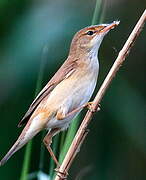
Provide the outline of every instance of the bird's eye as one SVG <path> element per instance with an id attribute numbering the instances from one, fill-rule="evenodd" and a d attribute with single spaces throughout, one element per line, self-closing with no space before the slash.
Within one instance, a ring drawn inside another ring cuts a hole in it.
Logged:
<path id="1" fill-rule="evenodd" d="M 93 35 L 95 33 L 93 31 L 89 31 L 88 30 L 87 35 Z"/>

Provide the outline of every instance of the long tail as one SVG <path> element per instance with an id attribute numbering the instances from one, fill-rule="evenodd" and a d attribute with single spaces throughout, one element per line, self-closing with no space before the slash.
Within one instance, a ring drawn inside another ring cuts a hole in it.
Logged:
<path id="1" fill-rule="evenodd" d="M 33 122 L 35 119 L 33 121 L 29 120 L 27 124 L 23 130 L 19 137 L 12 147 L 0 162 L 0 166 L 4 165 L 12 155 L 22 147 L 31 139 L 39 132 L 42 130 L 42 127 L 40 123 L 37 123 L 37 121 L 33 123 Z"/>

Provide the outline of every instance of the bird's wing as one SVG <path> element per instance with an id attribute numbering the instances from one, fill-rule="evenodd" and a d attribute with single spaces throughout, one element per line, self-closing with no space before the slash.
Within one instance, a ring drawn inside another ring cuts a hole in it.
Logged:
<path id="1" fill-rule="evenodd" d="M 77 64 L 77 60 L 71 61 L 73 60 L 67 59 L 65 62 L 60 68 L 57 72 L 47 84 L 38 95 L 35 99 L 30 106 L 28 110 L 21 121 L 19 122 L 18 127 L 20 127 L 28 122 L 29 119 L 37 107 L 43 99 L 47 96 L 49 96 L 49 95 L 56 86 L 62 81 L 67 78 L 76 70 Z"/>

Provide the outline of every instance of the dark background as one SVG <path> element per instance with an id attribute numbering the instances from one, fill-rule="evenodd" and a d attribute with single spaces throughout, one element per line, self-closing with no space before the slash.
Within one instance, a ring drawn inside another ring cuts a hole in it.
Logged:
<path id="1" fill-rule="evenodd" d="M 82 28 L 91 24 L 95 4 L 95 0 L 80 0 L 76 1 L 66 0 L 20 0 L 14 0 L 8 1 L 4 0 L 0 0 L 0 158 L 4 155 L 17 138 L 21 131 L 17 126 L 18 122 L 23 116 L 33 99 L 37 76 L 42 55 L 42 49 L 46 44 L 48 48 L 47 55 L 47 61 L 43 83 L 43 86 L 58 69 L 68 55 L 69 45 L 75 32 Z M 83 174 L 81 179 L 90 180 L 142 180 L 146 179 L 146 26 L 142 31 L 124 64 L 121 68 L 111 85 L 101 103 L 101 111 L 95 116 L 90 126 L 90 132 L 73 165 L 70 174 L 69 179 L 75 179 L 76 176 Z M 102 44 L 99 55 L 100 63 L 100 74 L 97 88 L 100 86 L 108 71 L 131 31 L 144 10 L 146 6 L 146 0 L 139 1 L 135 0 L 107 0 L 104 21 L 106 23 L 116 20 L 122 21 L 119 26 L 108 34 Z M 10 159 L 6 165 L 0 168 L 0 179 L 7 180 L 19 180 L 24 154 L 24 147 Z M 31 171 L 36 171 L 39 157 L 40 145 L 39 137 L 34 140 L 33 156 L 31 163 Z"/>

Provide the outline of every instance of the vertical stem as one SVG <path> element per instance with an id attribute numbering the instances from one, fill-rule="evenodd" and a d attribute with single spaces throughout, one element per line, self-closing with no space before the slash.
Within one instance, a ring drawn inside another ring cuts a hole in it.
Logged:
<path id="1" fill-rule="evenodd" d="M 106 0 L 102 0 L 101 9 L 99 19 L 99 23 L 103 23 L 105 17 L 106 5 Z M 93 21 L 92 19 L 93 23 L 95 22 Z"/>
<path id="2" fill-rule="evenodd" d="M 63 145 L 64 146 L 65 139 L 66 137 L 66 133 L 67 135 L 66 131 L 65 131 L 61 133 L 60 143 L 60 147 L 58 148 L 60 148 L 59 150 L 61 153 L 62 149 Z"/>
<path id="3" fill-rule="evenodd" d="M 67 133 L 67 134 L 64 144 L 62 148 L 63 148 L 60 154 L 59 158 L 59 162 L 62 163 L 70 146 L 76 133 L 79 123 L 80 117 L 79 115 L 72 123 Z M 96 0 L 95 10 L 94 11 L 92 20 L 91 24 L 93 25 L 101 22 L 103 19 L 105 11 L 105 0 Z M 57 177 L 56 175 L 56 177 L 55 180 Z"/>
<path id="4" fill-rule="evenodd" d="M 26 148 L 24 158 L 22 170 L 20 180 L 27 180 L 27 177 L 29 169 L 30 160 L 32 145 L 32 140 L 27 144 Z"/>
<path id="5" fill-rule="evenodd" d="M 69 148 L 74 137 L 79 124 L 80 116 L 78 116 L 72 123 L 67 133 L 67 134 L 64 144 L 62 145 L 62 149 L 59 156 L 59 161 L 61 164 Z M 93 14 L 92 23 L 90 24 L 94 25 L 92 24 L 97 24 L 98 21 L 99 23 L 101 19 L 103 19 L 104 14 L 104 10 L 101 8 L 104 7 L 105 7 L 104 1 L 106 0 L 97 0 L 96 2 L 95 9 Z"/>
<path id="6" fill-rule="evenodd" d="M 102 8 L 102 2 L 103 4 L 102 0 L 96 0 L 95 11 L 94 9 L 93 17 L 91 23 L 93 25 L 95 25 L 98 21 L 99 23 L 100 17 L 100 16 Z"/>
<path id="7" fill-rule="evenodd" d="M 43 167 L 44 153 L 45 150 L 44 147 L 43 143 L 41 143 L 40 151 L 40 155 L 39 166 L 39 171 L 42 171 Z M 45 131 L 43 133 L 42 131 L 41 141 L 45 135 Z"/>
<path id="8" fill-rule="evenodd" d="M 71 124 L 67 132 L 67 133 L 64 144 L 62 147 L 62 149 L 59 157 L 59 161 L 61 164 L 69 148 L 74 137 L 78 127 L 80 119 L 80 115 L 78 115 Z"/>
<path id="9" fill-rule="evenodd" d="M 26 148 L 24 158 L 22 169 L 21 176 L 20 175 L 20 180 L 27 180 L 29 169 L 31 155 L 32 147 L 32 140 L 27 144 Z M 46 62 L 46 56 L 45 57 L 44 59 L 44 54 L 46 55 L 48 50 L 47 46 L 46 45 L 43 49 L 42 57 L 41 60 L 40 69 L 38 74 L 38 78 L 36 83 L 36 87 L 34 97 L 36 97 L 36 96 L 41 89 L 43 76 L 44 71 Z"/>

